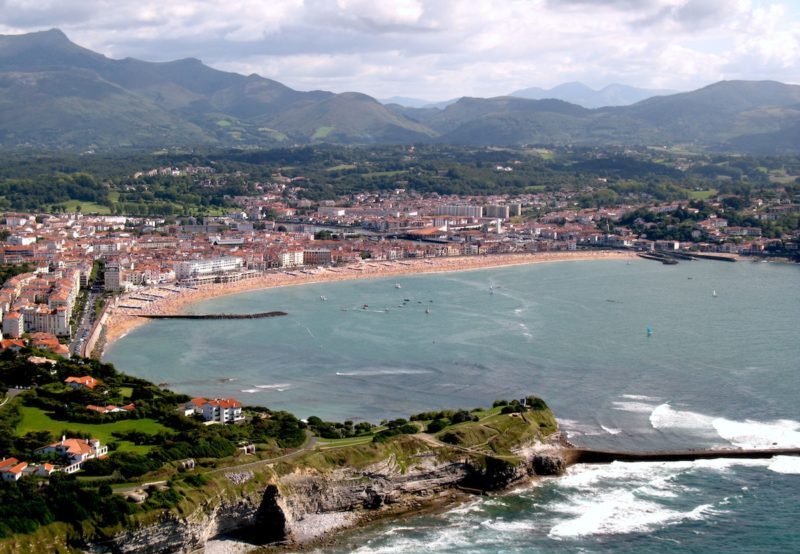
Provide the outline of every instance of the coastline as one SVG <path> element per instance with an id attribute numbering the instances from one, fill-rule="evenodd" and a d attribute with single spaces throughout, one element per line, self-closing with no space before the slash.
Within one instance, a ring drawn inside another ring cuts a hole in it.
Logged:
<path id="1" fill-rule="evenodd" d="M 112 343 L 122 338 L 136 328 L 151 321 L 138 314 L 158 315 L 177 314 L 190 305 L 206 300 L 228 295 L 278 287 L 316 283 L 421 274 L 464 271 L 553 262 L 636 258 L 636 253 L 621 251 L 577 251 L 573 252 L 552 252 L 411 259 L 391 261 L 367 261 L 357 264 L 332 268 L 301 269 L 272 271 L 254 278 L 231 283 L 218 283 L 177 290 L 173 287 L 152 287 L 131 292 L 116 298 L 114 304 L 109 306 L 107 315 L 100 324 L 103 328 L 98 330 L 104 338 L 99 358 Z M 173 292 L 152 294 L 160 298 L 143 304 L 136 300 L 136 296 L 149 293 L 171 288 Z M 135 310 L 124 307 L 138 303 L 141 309 Z"/>

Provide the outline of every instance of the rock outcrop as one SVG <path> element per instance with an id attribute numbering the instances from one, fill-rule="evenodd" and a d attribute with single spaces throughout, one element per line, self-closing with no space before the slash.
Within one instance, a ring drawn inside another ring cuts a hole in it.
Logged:
<path id="1" fill-rule="evenodd" d="M 181 518 L 169 512 L 161 520 L 141 528 L 123 533 L 104 543 L 90 545 L 87 550 L 92 553 L 134 554 L 143 553 L 185 553 L 201 551 L 208 540 L 220 535 L 233 535 L 255 545 L 278 544 L 303 544 L 318 540 L 335 531 L 358 525 L 379 516 L 407 513 L 418 510 L 440 499 L 447 499 L 460 491 L 479 492 L 498 491 L 537 475 L 559 474 L 566 465 L 557 448 L 525 448 L 518 460 L 508 460 L 490 456 L 469 454 L 443 461 L 434 451 L 424 450 L 412 457 L 412 463 L 402 466 L 393 457 L 361 469 L 344 468 L 326 472 L 299 468 L 292 473 L 274 477 L 273 482 L 257 493 L 242 496 L 234 501 L 222 498 L 210 499 L 193 513 Z"/>

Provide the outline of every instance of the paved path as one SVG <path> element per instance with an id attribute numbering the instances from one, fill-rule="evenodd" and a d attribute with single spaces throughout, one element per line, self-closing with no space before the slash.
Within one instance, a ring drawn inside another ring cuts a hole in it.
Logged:
<path id="1" fill-rule="evenodd" d="M 292 452 L 273 458 L 249 462 L 232 466 L 222 467 L 200 472 L 209 474 L 224 473 L 235 473 L 250 469 L 273 464 L 277 462 L 283 461 L 313 450 L 317 444 L 317 437 L 312 435 L 308 434 L 308 441 L 300 448 Z M 150 486 L 166 484 L 168 481 L 157 481 L 138 484 L 123 488 L 116 489 L 114 492 L 118 494 L 124 494 L 141 489 L 145 489 Z"/>
<path id="2" fill-rule="evenodd" d="M 25 391 L 23 390 L 25 389 L 9 389 L 6 396 L 0 404 L 0 408 L 2 407 L 11 400 L 15 397 Z"/>

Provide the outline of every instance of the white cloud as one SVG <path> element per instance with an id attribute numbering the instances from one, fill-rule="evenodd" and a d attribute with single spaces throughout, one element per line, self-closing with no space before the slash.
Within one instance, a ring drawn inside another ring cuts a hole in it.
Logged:
<path id="1" fill-rule="evenodd" d="M 217 68 L 259 74 L 301 89 L 358 90 L 380 97 L 398 95 L 443 99 L 463 95 L 497 95 L 528 86 L 551 86 L 569 80 L 580 80 L 596 87 L 612 82 L 683 89 L 697 87 L 722 78 L 769 78 L 791 82 L 800 82 L 800 12 L 790 0 L 470 0 L 207 0 L 179 1 L 133 0 L 0 0 L 0 33 L 17 33 L 53 27 L 62 28 L 75 42 L 115 58 L 129 56 L 158 61 L 194 56 Z"/>

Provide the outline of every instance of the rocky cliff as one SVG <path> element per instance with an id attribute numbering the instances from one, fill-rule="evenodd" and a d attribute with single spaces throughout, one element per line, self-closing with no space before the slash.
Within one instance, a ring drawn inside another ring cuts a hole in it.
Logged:
<path id="1" fill-rule="evenodd" d="M 184 553 L 202 551 L 209 539 L 224 534 L 233 534 L 254 545 L 279 544 L 306 544 L 329 536 L 332 532 L 361 524 L 377 517 L 416 511 L 434 503 L 451 501 L 463 491 L 476 492 L 498 491 L 537 475 L 551 475 L 561 473 L 567 465 L 558 447 L 537 445 L 521 450 L 516 457 L 495 457 L 452 450 L 443 455 L 442 449 L 433 448 L 420 442 L 408 456 L 400 457 L 394 454 L 381 461 L 356 469 L 350 467 L 326 471 L 295 465 L 292 470 L 282 474 L 274 468 L 265 468 L 258 471 L 270 472 L 267 485 L 236 497 L 210 496 L 193 512 L 182 516 L 169 512 L 150 524 L 118 535 L 107 541 L 90 545 L 86 550 L 92 553 Z M 241 484 L 242 474 L 227 474 L 226 479 Z"/>

